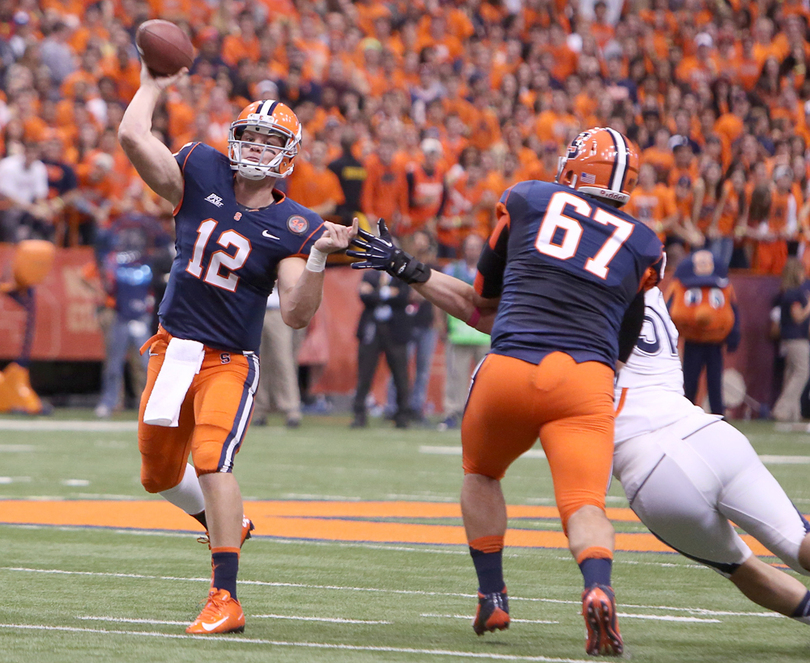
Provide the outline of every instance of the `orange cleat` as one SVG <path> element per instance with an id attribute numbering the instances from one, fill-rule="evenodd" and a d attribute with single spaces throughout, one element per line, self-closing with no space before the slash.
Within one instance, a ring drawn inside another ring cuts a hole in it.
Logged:
<path id="1" fill-rule="evenodd" d="M 239 601 L 232 598 L 228 590 L 210 589 L 207 602 L 201 613 L 191 625 L 186 629 L 186 633 L 192 634 L 242 633 L 245 628 L 245 618 Z"/>
<path id="2" fill-rule="evenodd" d="M 586 625 L 586 652 L 590 655 L 607 655 L 618 656 L 623 653 L 623 643 L 618 626 L 614 593 L 611 587 L 600 585 L 596 585 L 582 592 L 582 612 Z"/>
<path id="3" fill-rule="evenodd" d="M 501 592 L 486 594 L 478 593 L 479 601 L 472 626 L 476 634 L 480 636 L 487 631 L 491 631 L 508 629 L 510 622 L 508 600 L 506 589 Z"/>

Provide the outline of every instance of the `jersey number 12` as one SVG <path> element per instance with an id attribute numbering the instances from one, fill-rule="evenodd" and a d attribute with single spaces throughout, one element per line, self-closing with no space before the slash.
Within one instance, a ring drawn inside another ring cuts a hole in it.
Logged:
<path id="1" fill-rule="evenodd" d="M 225 249 L 236 246 L 236 252 L 233 256 L 223 250 L 216 251 L 211 256 L 206 269 L 202 263 L 206 246 L 217 225 L 217 221 L 213 219 L 207 219 L 201 223 L 197 231 L 197 239 L 194 245 L 193 254 L 185 271 L 213 286 L 235 292 L 238 284 L 239 278 L 234 272 L 244 265 L 251 251 L 251 245 L 248 239 L 233 230 L 223 231 L 216 242 Z"/>

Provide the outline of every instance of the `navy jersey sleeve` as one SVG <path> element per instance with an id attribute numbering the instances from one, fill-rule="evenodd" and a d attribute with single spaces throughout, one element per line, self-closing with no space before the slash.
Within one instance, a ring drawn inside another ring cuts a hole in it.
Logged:
<path id="1" fill-rule="evenodd" d="M 183 193 L 180 201 L 175 208 L 173 212 L 176 220 L 179 212 L 189 192 L 189 185 L 190 181 L 195 179 L 194 170 L 195 172 L 194 163 L 200 160 L 200 156 L 208 149 L 213 149 L 199 142 L 192 142 L 185 145 L 176 153 L 173 155 L 181 170 L 183 178 Z M 210 164 L 207 169 L 210 170 Z"/>
<path id="2" fill-rule="evenodd" d="M 185 176 L 185 170 L 190 154 L 203 144 L 197 142 L 191 142 L 186 144 L 173 155 Z"/>
<path id="3" fill-rule="evenodd" d="M 319 215 L 304 207 L 287 199 L 291 207 L 292 214 L 287 218 L 287 228 L 293 233 L 299 237 L 301 241 L 292 254 L 294 256 L 306 258 L 310 253 L 315 242 L 323 235 L 324 229 L 324 221 Z"/>

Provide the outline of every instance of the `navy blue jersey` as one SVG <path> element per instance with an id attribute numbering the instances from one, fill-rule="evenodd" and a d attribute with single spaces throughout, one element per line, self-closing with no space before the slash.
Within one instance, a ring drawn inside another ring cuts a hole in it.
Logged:
<path id="1" fill-rule="evenodd" d="M 183 198 L 175 211 L 176 251 L 167 288 L 159 309 L 159 321 L 169 333 L 180 338 L 195 340 L 214 348 L 238 352 L 258 351 L 267 299 L 276 278 L 278 263 L 289 256 L 307 257 L 313 244 L 322 235 L 322 219 L 316 214 L 278 193 L 275 204 L 253 210 L 237 203 L 234 192 L 233 174 L 226 156 L 203 143 L 190 143 L 174 155 L 183 172 L 184 182 Z"/>
<path id="2" fill-rule="evenodd" d="M 662 262 L 663 248 L 654 231 L 624 212 L 561 185 L 536 181 L 520 182 L 506 191 L 498 204 L 499 222 L 481 256 L 475 288 L 484 298 L 502 296 L 492 331 L 492 351 L 536 364 L 552 351 L 564 351 L 578 362 L 598 361 L 614 367 L 617 359 L 619 331 L 624 314 L 641 287 L 656 282 Z"/>

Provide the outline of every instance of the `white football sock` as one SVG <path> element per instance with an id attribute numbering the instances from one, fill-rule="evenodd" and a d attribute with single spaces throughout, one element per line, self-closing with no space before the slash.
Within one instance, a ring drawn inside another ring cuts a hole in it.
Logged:
<path id="1" fill-rule="evenodd" d="M 187 463 L 184 475 L 179 484 L 167 490 L 158 493 L 171 503 L 177 506 L 190 515 L 195 515 L 205 511 L 205 504 L 203 495 L 195 469 L 191 464 Z"/>

